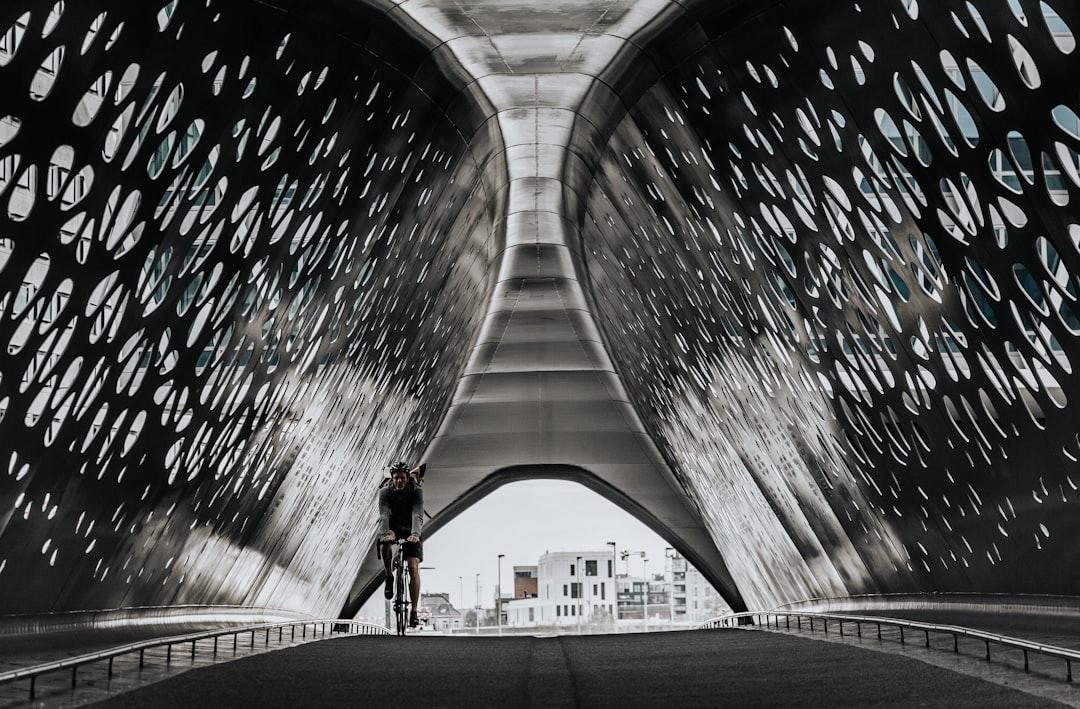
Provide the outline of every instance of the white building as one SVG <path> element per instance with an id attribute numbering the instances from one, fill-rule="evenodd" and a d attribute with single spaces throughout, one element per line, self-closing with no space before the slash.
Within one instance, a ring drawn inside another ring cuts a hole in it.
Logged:
<path id="1" fill-rule="evenodd" d="M 506 624 L 511 627 L 557 626 L 562 627 L 585 625 L 602 619 L 606 622 L 615 617 L 616 601 L 614 558 L 610 550 L 602 551 L 572 551 L 547 553 L 540 557 L 537 568 L 537 592 L 535 597 L 519 598 L 504 602 Z"/>
<path id="2" fill-rule="evenodd" d="M 691 623 L 700 623 L 732 611 L 722 597 L 702 574 L 692 565 L 687 564 L 685 575 L 685 620 Z"/>

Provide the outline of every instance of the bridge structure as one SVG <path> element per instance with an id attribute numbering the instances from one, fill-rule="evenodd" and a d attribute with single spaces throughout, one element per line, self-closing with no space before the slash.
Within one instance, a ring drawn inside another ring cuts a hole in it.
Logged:
<path id="1" fill-rule="evenodd" d="M 131 622 L 186 622 L 223 613 L 256 618 L 351 616 L 378 585 L 380 571 L 371 552 L 376 487 L 390 459 L 428 460 L 429 535 L 501 484 L 540 477 L 580 481 L 641 519 L 689 559 L 736 610 L 823 605 L 834 611 L 905 599 L 1033 597 L 1074 609 L 1079 591 L 1080 434 L 1067 406 L 1076 399 L 1080 254 L 1080 98 L 1074 89 L 1080 10 L 1063 0 L 821 2 L 720 0 L 561 1 L 542 5 L 499 0 L 110 0 L 9 0 L 0 7 L 0 241 L 0 611 L 14 624 L 62 622 L 120 608 Z"/>

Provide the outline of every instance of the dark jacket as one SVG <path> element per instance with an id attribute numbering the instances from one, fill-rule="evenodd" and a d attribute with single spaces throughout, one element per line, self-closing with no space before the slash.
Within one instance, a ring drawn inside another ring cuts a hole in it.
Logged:
<path id="1" fill-rule="evenodd" d="M 404 490 L 397 492 L 390 483 L 379 490 L 379 522 L 380 536 L 388 533 L 392 529 L 397 533 L 408 530 L 410 534 L 420 535 L 422 530 L 424 514 L 423 489 L 410 481 Z"/>

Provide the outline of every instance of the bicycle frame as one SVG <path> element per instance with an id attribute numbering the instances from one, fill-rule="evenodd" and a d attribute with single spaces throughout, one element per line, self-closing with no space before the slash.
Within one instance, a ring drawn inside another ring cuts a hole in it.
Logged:
<path id="1" fill-rule="evenodd" d="M 393 602 L 393 607 L 395 614 L 397 635 L 405 636 L 409 621 L 410 592 L 409 588 L 410 584 L 409 567 L 403 555 L 403 547 L 407 540 L 399 539 L 394 542 L 395 548 L 393 563 L 394 581 L 395 592 Z"/>

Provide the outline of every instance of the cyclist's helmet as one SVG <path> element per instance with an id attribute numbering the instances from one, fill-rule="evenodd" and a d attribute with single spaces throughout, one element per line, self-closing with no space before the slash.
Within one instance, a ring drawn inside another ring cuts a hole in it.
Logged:
<path id="1" fill-rule="evenodd" d="M 397 472 L 403 472 L 407 474 L 410 472 L 410 468 L 406 462 L 402 461 L 391 463 L 390 468 L 390 474 L 392 475 Z"/>

